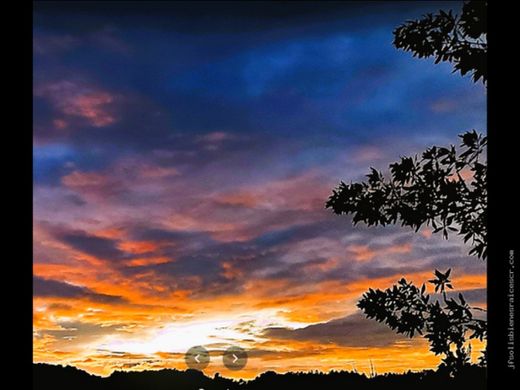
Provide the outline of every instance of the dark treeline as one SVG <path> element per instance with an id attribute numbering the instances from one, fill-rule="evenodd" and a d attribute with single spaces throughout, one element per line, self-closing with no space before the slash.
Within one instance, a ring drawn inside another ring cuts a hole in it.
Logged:
<path id="1" fill-rule="evenodd" d="M 476 366 L 468 366 L 455 378 L 450 378 L 447 374 L 432 370 L 419 372 L 410 372 L 403 374 L 392 374 L 378 375 L 370 378 L 362 374 L 344 371 L 333 371 L 329 373 L 314 372 L 310 373 L 292 373 L 280 374 L 273 372 L 266 372 L 249 381 L 239 381 L 221 377 L 217 374 L 213 378 L 206 376 L 201 371 L 189 370 L 183 371 L 168 369 L 156 371 L 130 372 L 117 371 L 107 378 L 95 376 L 73 367 L 67 367 L 44 364 L 33 364 L 33 389 L 50 390 L 70 389 L 75 390 L 113 390 L 117 389 L 134 390 L 205 390 L 266 389 L 270 390 L 285 389 L 351 389 L 362 390 L 397 389 L 401 390 L 412 389 L 441 389 L 445 390 L 467 388 L 474 390 L 485 389 L 486 385 L 486 369 Z"/>

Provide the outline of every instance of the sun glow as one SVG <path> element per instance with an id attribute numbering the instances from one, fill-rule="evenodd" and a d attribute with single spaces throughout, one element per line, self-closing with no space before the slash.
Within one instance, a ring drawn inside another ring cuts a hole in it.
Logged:
<path id="1" fill-rule="evenodd" d="M 96 349 L 103 350 L 137 354 L 154 354 L 163 352 L 184 354 L 192 346 L 203 346 L 214 349 L 224 349 L 231 345 L 239 344 L 245 347 L 265 340 L 261 333 L 266 326 L 275 326 L 295 328 L 300 328 L 306 325 L 301 323 L 288 321 L 278 316 L 270 310 L 265 310 L 245 315 L 240 315 L 235 318 L 223 320 L 219 318 L 208 319 L 168 324 L 136 334 L 129 336 L 117 336 L 111 335 L 110 339 L 96 345 Z"/>

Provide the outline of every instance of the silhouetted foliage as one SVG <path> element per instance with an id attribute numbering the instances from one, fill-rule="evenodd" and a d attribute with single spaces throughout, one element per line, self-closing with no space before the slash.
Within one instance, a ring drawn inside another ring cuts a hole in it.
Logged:
<path id="1" fill-rule="evenodd" d="M 470 307 L 460 292 L 457 299 L 447 297 L 446 289 L 453 289 L 450 279 L 451 268 L 444 273 L 435 269 L 435 278 L 428 281 L 435 286 L 435 292 L 442 295 L 442 302 L 427 293 L 425 283 L 420 288 L 402 278 L 396 285 L 383 291 L 371 289 L 363 295 L 358 305 L 368 318 L 384 323 L 397 333 L 406 335 L 411 338 L 419 334 L 426 338 L 430 344 L 430 350 L 436 355 L 444 355 L 440 368 L 447 371 L 452 376 L 459 373 L 466 366 L 470 364 L 470 347 L 469 340 L 474 339 L 485 340 L 487 335 L 487 325 L 486 320 L 475 318 L 472 311 L 482 309 Z M 485 353 L 480 363 L 485 365 Z"/>
<path id="2" fill-rule="evenodd" d="M 487 22 L 486 17 L 487 1 L 468 1 L 463 4 L 461 15 L 454 14 L 451 10 L 447 12 L 441 10 L 436 14 L 426 14 L 421 20 L 409 21 L 394 30 L 394 44 L 397 48 L 412 52 L 414 57 L 435 57 L 435 63 L 442 61 L 448 61 L 454 64 L 454 72 L 458 71 L 463 75 L 471 73 L 474 81 L 482 80 L 485 84 L 487 80 Z"/>
<path id="3" fill-rule="evenodd" d="M 400 161 L 390 165 L 390 178 L 386 180 L 382 173 L 372 168 L 367 182 L 346 184 L 342 181 L 327 201 L 326 207 L 331 209 L 337 214 L 353 214 L 353 223 L 363 222 L 369 225 L 385 225 L 400 222 L 402 226 L 409 226 L 417 231 L 425 224 L 432 227 L 434 233 L 441 232 L 447 240 L 449 232 L 459 233 L 466 242 L 470 241 L 473 247 L 469 254 L 483 258 L 487 257 L 486 223 L 487 205 L 487 165 L 481 156 L 487 144 L 487 138 L 472 131 L 460 136 L 462 142 L 459 151 L 453 145 L 449 147 L 432 147 L 423 152 L 421 157 L 402 157 Z"/>
<path id="4" fill-rule="evenodd" d="M 195 390 L 199 389 L 210 390 L 249 390 L 326 389 L 385 390 L 389 389 L 410 390 L 420 388 L 421 390 L 438 389 L 442 386 L 443 390 L 458 390 L 464 386 L 476 390 L 485 389 L 485 369 L 474 365 L 465 367 L 456 378 L 451 378 L 446 372 L 429 370 L 420 372 L 409 372 L 401 374 L 388 374 L 380 375 L 370 378 L 363 374 L 343 371 L 317 372 L 308 373 L 300 372 L 293 372 L 281 374 L 270 371 L 264 373 L 251 380 L 234 380 L 216 375 L 211 378 L 198 371 L 191 370 L 183 371 L 169 369 L 156 371 L 130 372 L 116 372 L 106 378 L 97 377 L 71 367 L 65 367 L 42 364 L 33 365 L 34 389 L 46 390 L 51 389 L 55 390 L 68 389 L 80 390 L 84 389 L 109 390 L 123 389 L 128 390 Z"/>
<path id="5" fill-rule="evenodd" d="M 390 165 L 390 178 L 386 179 L 381 172 L 371 167 L 367 182 L 345 184 L 341 182 L 325 204 L 337 214 L 352 214 L 354 225 L 361 221 L 370 226 L 400 223 L 413 228 L 416 232 L 425 224 L 432 227 L 434 233 L 441 232 L 446 240 L 451 232 L 455 232 L 463 237 L 464 242 L 471 242 L 472 248 L 469 253 L 483 259 L 487 258 L 486 216 L 487 212 L 487 164 L 481 157 L 487 145 L 487 137 L 478 134 L 474 130 L 461 135 L 460 151 L 455 146 L 445 147 L 433 146 L 422 153 L 421 157 L 401 157 L 400 161 Z M 436 270 L 434 279 L 429 281 L 442 296 L 442 302 L 433 299 L 426 291 L 425 285 L 419 288 L 403 278 L 394 286 L 383 291 L 371 289 L 363 295 L 357 305 L 367 316 L 385 324 L 398 333 L 413 337 L 417 334 L 423 335 L 430 343 L 430 350 L 437 355 L 445 355 L 439 368 L 453 376 L 458 375 L 470 365 L 469 359 L 470 355 L 468 341 L 475 338 L 482 340 L 486 338 L 487 321 L 475 317 L 461 293 L 457 299 L 447 298 L 445 288 L 452 289 L 449 277 L 451 269 L 444 274 Z M 487 50 L 486 1 L 468 1 L 463 4 L 462 15 L 454 15 L 452 11 L 440 11 L 436 14 L 427 14 L 420 20 L 410 21 L 394 30 L 394 44 L 397 48 L 412 52 L 415 57 L 435 57 L 435 62 L 448 61 L 454 64 L 454 72 L 458 71 L 463 75 L 471 72 L 474 83 L 481 79 L 485 85 L 487 78 L 486 60 Z M 485 367 L 487 360 L 484 350 L 478 364 Z"/>

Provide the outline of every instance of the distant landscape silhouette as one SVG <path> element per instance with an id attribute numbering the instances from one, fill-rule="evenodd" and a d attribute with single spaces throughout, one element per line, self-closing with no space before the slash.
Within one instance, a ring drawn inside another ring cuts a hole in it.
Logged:
<path id="1" fill-rule="evenodd" d="M 475 390 L 485 389 L 485 369 L 474 365 L 468 365 L 454 378 L 449 377 L 446 373 L 431 370 L 419 372 L 410 372 L 402 374 L 387 374 L 370 377 L 358 373 L 343 371 L 332 371 L 328 373 L 315 372 L 305 373 L 300 372 L 281 374 L 270 371 L 266 372 L 249 381 L 224 378 L 217 374 L 212 378 L 196 370 L 189 370 L 185 371 L 166 369 L 156 371 L 128 372 L 117 371 L 106 378 L 95 376 L 73 367 L 66 367 L 43 364 L 34 364 L 33 369 L 34 390 L 60 390 L 64 389 L 83 390 L 113 390 L 117 389 L 134 390 L 227 390 L 246 390 L 267 389 L 271 390 L 302 389 L 331 389 L 382 390 L 435 389 L 452 390 L 464 388 Z"/>

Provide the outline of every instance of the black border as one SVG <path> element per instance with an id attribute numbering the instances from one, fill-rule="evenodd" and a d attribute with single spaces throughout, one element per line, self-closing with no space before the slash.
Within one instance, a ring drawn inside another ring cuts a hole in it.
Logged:
<path id="1" fill-rule="evenodd" d="M 520 27 L 517 14 L 511 8 L 488 2 L 489 30 L 488 39 L 489 45 L 488 60 L 489 70 L 488 93 L 488 170 L 488 265 L 488 324 L 489 328 L 488 349 L 488 386 L 501 382 L 506 383 L 514 378 L 515 370 L 509 368 L 507 362 L 509 353 L 507 344 L 508 324 L 508 306 L 509 250 L 515 250 L 517 266 L 515 271 L 515 277 L 518 281 L 518 233 L 520 229 L 515 225 L 518 221 L 518 205 L 520 200 L 517 188 L 518 172 L 514 168 L 519 156 L 518 145 L 515 141 L 517 108 L 517 100 L 514 95 L 517 80 L 516 75 L 518 67 L 516 61 L 516 38 L 519 34 L 512 29 Z M 516 350 L 516 364 L 519 364 L 518 350 Z M 518 297 L 514 308 L 517 315 Z"/>
<path id="2" fill-rule="evenodd" d="M 508 3 L 488 2 L 489 41 L 488 122 L 488 187 L 489 191 L 488 224 L 488 323 L 489 327 L 488 350 L 488 387 L 502 383 L 513 384 L 516 372 L 507 366 L 508 348 L 507 344 L 509 251 L 515 249 L 517 262 L 515 276 L 518 281 L 518 246 L 520 228 L 516 227 L 520 198 L 517 188 L 519 174 L 515 164 L 520 156 L 520 146 L 516 141 L 518 130 L 517 117 L 519 112 L 517 83 L 518 61 L 518 34 L 514 29 L 520 28 L 519 14 Z M 6 12 L 4 17 L 14 20 L 14 24 L 8 23 L 6 36 L 9 45 L 4 54 L 4 62 L 10 65 L 15 74 L 19 71 L 19 76 L 10 76 L 11 72 L 4 73 L 4 78 L 11 83 L 15 94 L 20 93 L 22 99 L 13 98 L 9 105 L 22 111 L 18 114 L 5 113 L 14 120 L 14 125 L 5 126 L 6 139 L 12 133 L 16 137 L 15 142 L 6 141 L 4 145 L 5 155 L 11 152 L 6 171 L 13 176 L 4 183 L 7 192 L 18 205 L 7 205 L 7 211 L 13 213 L 13 218 L 5 218 L 6 236 L 14 238 L 4 242 L 15 250 L 4 258 L 7 264 L 15 264 L 20 269 L 9 269 L 4 277 L 14 285 L 7 292 L 7 312 L 9 333 L 4 333 L 10 351 L 7 357 L 12 361 L 6 366 L 18 370 L 21 364 L 32 372 L 32 200 L 33 193 L 32 148 L 32 9 L 30 1 L 9 4 L 18 6 L 15 15 Z M 30 380 L 30 375 L 17 375 L 17 380 Z M 19 228 L 10 226 L 10 221 L 20 224 Z M 516 347 L 516 364 L 520 364 L 518 351 Z M 11 336 L 13 328 L 19 335 Z M 518 301 L 517 297 L 515 311 L 517 316 Z M 13 244 L 16 237 L 19 244 Z M 13 375 L 12 371 L 5 374 Z"/>
<path id="3" fill-rule="evenodd" d="M 32 246 L 33 240 L 33 185 L 32 92 L 33 88 L 32 65 L 32 31 L 33 21 L 31 1 L 21 1 L 4 8 L 3 21 L 5 44 L 3 51 L 3 81 L 4 105 L 8 107 L 3 112 L 5 124 L 3 130 L 4 183 L 4 193 L 8 198 L 4 204 L 3 232 L 4 238 L 3 273 L 4 295 L 3 324 L 6 328 L 3 333 L 4 341 L 4 379 L 9 380 L 21 388 L 30 388 L 32 380 L 33 341 L 33 292 L 32 288 L 33 256 Z"/>

